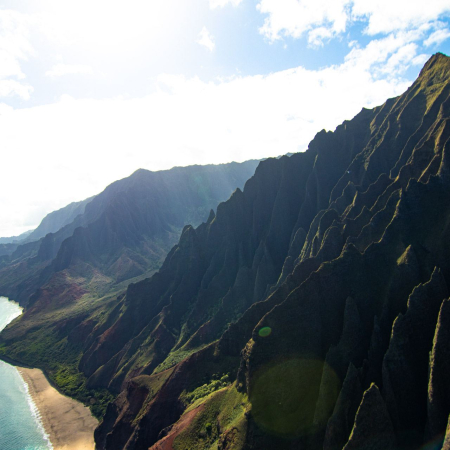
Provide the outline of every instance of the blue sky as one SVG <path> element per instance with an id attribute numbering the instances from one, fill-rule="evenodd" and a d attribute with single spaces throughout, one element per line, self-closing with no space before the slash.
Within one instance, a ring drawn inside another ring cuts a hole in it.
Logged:
<path id="1" fill-rule="evenodd" d="M 178 165 L 217 163 L 267 157 L 306 149 L 309 141 L 323 128 L 332 130 L 345 119 L 350 119 L 363 107 L 373 107 L 402 92 L 411 84 L 427 59 L 436 51 L 450 54 L 450 5 L 448 0 L 409 1 L 399 0 L 132 0 L 125 2 L 114 0 L 12 0 L 0 2 L 0 140 L 3 164 L 3 188 L 0 198 L 4 218 L 0 226 L 0 236 L 14 235 L 36 226 L 45 214 L 66 204 L 93 195 L 115 180 L 126 176 L 141 167 L 156 171 Z"/>

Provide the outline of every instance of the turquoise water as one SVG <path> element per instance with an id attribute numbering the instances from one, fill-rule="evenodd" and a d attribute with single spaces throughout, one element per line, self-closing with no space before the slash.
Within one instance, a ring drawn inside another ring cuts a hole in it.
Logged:
<path id="1" fill-rule="evenodd" d="M 15 367 L 0 361 L 0 448 L 3 450 L 48 450 L 53 448 L 45 432 L 39 417 L 39 413 L 28 392 L 28 388 L 22 379 Z M 10 322 L 22 313 L 22 309 L 15 303 L 10 301 L 4 297 L 0 297 L 0 332 Z"/>

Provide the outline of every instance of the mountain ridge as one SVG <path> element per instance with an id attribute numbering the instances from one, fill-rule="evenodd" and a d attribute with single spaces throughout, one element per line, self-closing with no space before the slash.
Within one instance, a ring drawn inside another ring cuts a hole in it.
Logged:
<path id="1" fill-rule="evenodd" d="M 198 227 L 184 226 L 179 242 L 169 252 L 159 271 L 149 278 L 130 284 L 124 293 L 112 294 L 98 314 L 78 316 L 73 323 L 59 325 L 60 339 L 79 344 L 78 371 L 86 377 L 86 387 L 118 395 L 109 405 L 95 436 L 98 449 L 139 449 L 158 448 L 165 436 L 172 436 L 174 449 L 289 449 L 390 448 L 395 449 L 420 448 L 433 440 L 449 442 L 445 435 L 450 413 L 446 356 L 449 351 L 447 316 L 450 276 L 450 58 L 438 53 L 431 57 L 412 86 L 403 94 L 371 110 L 365 109 L 332 132 L 320 131 L 304 153 L 262 161 L 252 177 Z M 20 332 L 20 321 L 14 322 L 1 337 L 0 353 L 16 356 L 30 345 Z"/>
<path id="2" fill-rule="evenodd" d="M 209 210 L 227 196 L 236 186 L 241 185 L 253 171 L 258 161 L 249 162 L 218 165 L 181 167 L 157 172 L 140 169 L 128 177 L 113 183 L 97 196 L 69 206 L 49 215 L 43 226 L 56 214 L 59 218 L 57 222 L 64 225 L 58 231 L 49 233 L 35 242 L 25 242 L 17 247 L 10 256 L 4 256 L 0 269 L 0 289 L 4 295 L 26 304 L 35 290 L 49 280 L 52 274 L 68 268 L 71 258 L 88 259 L 98 268 L 112 256 L 108 254 L 114 245 L 117 251 L 126 253 L 122 274 L 118 275 L 119 281 L 139 275 L 149 270 L 152 263 L 155 269 L 176 240 L 185 222 L 198 224 L 207 217 Z M 141 256 L 132 250 L 147 233 L 150 247 Z M 129 223 L 118 223 L 125 207 L 130 214 L 123 216 Z M 19 272 L 18 265 L 24 270 L 18 281 L 13 280 Z M 85 253 L 68 256 L 71 252 L 83 249 Z M 80 241 L 77 246 L 69 243 L 75 237 Z M 103 253 L 102 261 L 91 257 Z M 145 211 L 150 207 L 154 212 L 153 216 Z M 176 191 L 185 191 L 184 197 L 179 195 Z M 163 239 L 160 243 L 153 242 L 154 238 Z M 128 227 L 127 234 L 120 228 Z M 109 232 L 117 236 L 104 236 Z M 141 220 L 146 212 L 147 220 Z M 74 221 L 66 223 L 74 215 Z M 36 232 L 43 234 L 39 226 Z M 95 225 L 99 220 L 104 223 Z"/>

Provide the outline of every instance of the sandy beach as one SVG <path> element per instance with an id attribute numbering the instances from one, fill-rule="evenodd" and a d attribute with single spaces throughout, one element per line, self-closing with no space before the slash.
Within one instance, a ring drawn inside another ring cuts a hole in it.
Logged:
<path id="1" fill-rule="evenodd" d="M 94 450 L 95 447 L 93 435 L 94 430 L 99 423 L 91 414 L 89 408 L 78 402 L 61 394 L 51 386 L 41 370 L 18 367 L 17 368 L 27 385 L 37 408 L 40 412 L 43 425 L 51 440 L 54 450 Z"/>

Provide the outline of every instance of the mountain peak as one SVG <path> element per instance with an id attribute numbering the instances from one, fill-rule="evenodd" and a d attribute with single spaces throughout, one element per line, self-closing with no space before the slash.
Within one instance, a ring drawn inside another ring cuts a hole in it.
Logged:
<path id="1" fill-rule="evenodd" d="M 418 80 L 419 81 L 424 78 L 435 77 L 437 76 L 442 79 L 443 78 L 448 79 L 449 74 L 450 70 L 450 57 L 440 52 L 433 54 L 425 64 L 421 71 L 419 75 Z"/>

